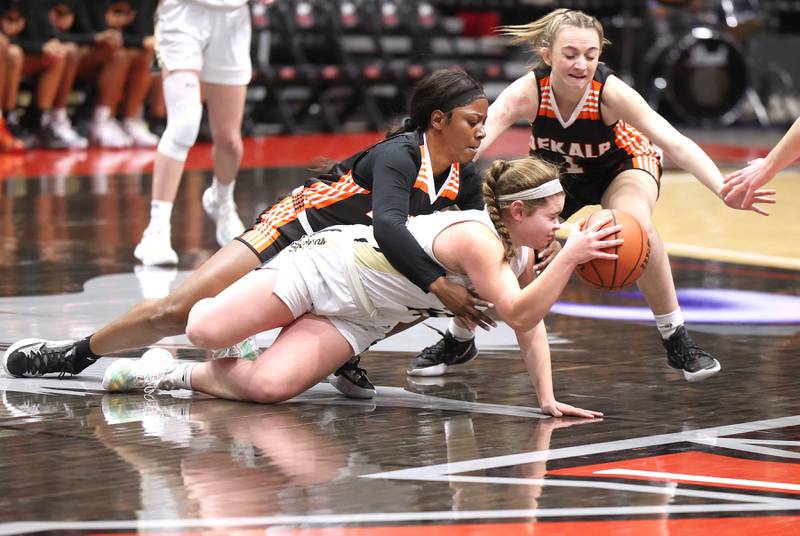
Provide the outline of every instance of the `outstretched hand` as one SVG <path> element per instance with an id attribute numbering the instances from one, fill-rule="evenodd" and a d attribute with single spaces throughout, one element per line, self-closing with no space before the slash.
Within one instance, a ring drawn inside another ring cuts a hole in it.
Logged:
<path id="1" fill-rule="evenodd" d="M 577 417 L 593 419 L 603 417 L 603 413 L 576 407 L 554 400 L 553 402 L 541 405 L 542 411 L 548 413 L 554 417 L 572 416 Z"/>
<path id="2" fill-rule="evenodd" d="M 775 190 L 760 188 L 771 180 L 774 174 L 768 169 L 764 158 L 759 158 L 749 162 L 747 166 L 726 176 L 720 194 L 726 205 L 734 209 L 751 210 L 762 215 L 769 215 L 767 211 L 756 205 L 757 203 L 774 204 Z"/>

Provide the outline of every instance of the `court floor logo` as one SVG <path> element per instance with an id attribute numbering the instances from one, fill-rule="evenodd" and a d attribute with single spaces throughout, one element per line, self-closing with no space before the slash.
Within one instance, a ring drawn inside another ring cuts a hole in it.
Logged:
<path id="1" fill-rule="evenodd" d="M 677 291 L 678 298 L 684 318 L 689 323 L 708 324 L 800 324 L 800 297 L 762 292 L 723 289 L 685 288 Z M 653 313 L 649 308 L 623 305 L 602 305 L 559 301 L 552 307 L 552 312 L 569 316 L 614 320 L 653 322 Z M 621 299 L 632 299 L 641 300 L 641 294 L 637 292 L 619 292 L 614 295 Z"/>
<path id="2" fill-rule="evenodd" d="M 458 512 L 458 519 L 492 519 L 515 518 L 554 519 L 563 518 L 584 519 L 681 515 L 702 518 L 747 513 L 758 515 L 781 513 L 800 516 L 800 452 L 792 450 L 800 446 L 800 441 L 788 439 L 763 439 L 751 437 L 766 430 L 779 437 L 782 430 L 800 425 L 800 415 L 668 434 L 516 454 L 366 475 L 361 478 L 375 478 L 525 486 L 574 488 L 585 497 L 605 497 L 608 504 L 474 512 Z M 612 454 L 616 461 L 604 461 L 548 471 L 540 478 L 488 476 L 519 465 L 574 459 L 608 458 Z M 657 452 L 670 449 L 682 451 L 663 454 Z M 630 499 L 631 494 L 642 495 L 643 499 Z M 628 498 L 614 500 L 616 493 Z M 800 527 L 800 518 L 796 517 L 796 527 Z M 643 451 L 657 453 L 642 456 Z"/>

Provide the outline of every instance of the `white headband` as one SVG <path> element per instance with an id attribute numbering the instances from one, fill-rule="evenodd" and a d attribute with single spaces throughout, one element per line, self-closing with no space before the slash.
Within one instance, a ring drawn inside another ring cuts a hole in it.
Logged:
<path id="1" fill-rule="evenodd" d="M 512 194 L 501 195 L 497 197 L 497 201 L 533 200 L 547 197 L 563 191 L 563 189 L 559 180 L 551 180 L 537 187 L 520 191 Z"/>

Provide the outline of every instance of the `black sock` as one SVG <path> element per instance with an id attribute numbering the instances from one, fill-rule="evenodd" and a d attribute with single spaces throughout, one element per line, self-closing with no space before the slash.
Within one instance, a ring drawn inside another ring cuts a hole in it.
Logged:
<path id="1" fill-rule="evenodd" d="M 94 354 L 90 347 L 90 343 L 91 335 L 80 340 L 75 343 L 75 353 L 78 358 L 83 359 L 88 359 L 94 361 L 102 356 Z"/>

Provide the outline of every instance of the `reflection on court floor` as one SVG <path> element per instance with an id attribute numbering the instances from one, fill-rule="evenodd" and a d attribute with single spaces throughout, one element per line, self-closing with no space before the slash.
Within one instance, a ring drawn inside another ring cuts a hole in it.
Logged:
<path id="1" fill-rule="evenodd" d="M 794 172 L 781 175 L 775 184 L 780 202 L 769 218 L 734 212 L 681 174 L 665 178 L 656 215 L 657 225 L 673 254 L 671 262 L 684 314 L 697 341 L 721 359 L 721 374 L 693 385 L 669 367 L 643 297 L 635 289 L 605 294 L 573 280 L 547 320 L 557 396 L 565 401 L 605 412 L 599 422 L 547 418 L 539 410 L 512 331 L 506 325 L 478 336 L 479 358 L 438 378 L 408 378 L 404 371 L 415 352 L 439 337 L 424 324 L 379 343 L 362 360 L 379 392 L 373 401 L 345 399 L 326 383 L 276 407 L 230 402 L 181 391 L 144 396 L 106 394 L 99 383 L 111 360 L 141 355 L 143 349 L 112 356 L 72 378 L 0 379 L 0 468 L 5 500 L 0 501 L 0 534 L 163 534 L 260 533 L 313 536 L 557 534 L 671 534 L 724 533 L 797 534 L 800 529 L 800 457 L 797 362 L 800 357 L 800 250 L 796 244 L 798 180 Z M 187 176 L 176 206 L 175 247 L 184 254 L 177 270 L 134 267 L 131 252 L 146 222 L 149 197 L 148 163 L 128 173 L 122 163 L 103 166 L 69 156 L 37 169 L 42 176 L 7 175 L 0 187 L 0 341 L 5 346 L 22 337 L 70 338 L 87 335 L 143 298 L 162 296 L 215 250 L 213 232 L 198 203 L 210 175 L 199 162 Z M 249 167 L 238 180 L 237 201 L 246 220 L 289 190 L 308 172 L 295 167 Z M 181 336 L 160 342 L 182 359 L 209 359 Z M 258 335 L 259 346 L 270 345 L 274 332 Z M 281 166 L 298 157 L 283 151 Z M 433 319 L 426 323 L 441 328 L 446 320 Z"/>

